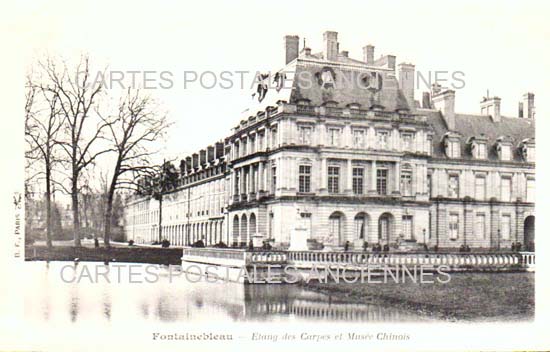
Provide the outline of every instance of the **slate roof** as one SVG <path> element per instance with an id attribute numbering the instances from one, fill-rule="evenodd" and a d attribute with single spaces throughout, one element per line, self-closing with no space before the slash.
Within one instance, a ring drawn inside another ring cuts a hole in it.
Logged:
<path id="1" fill-rule="evenodd" d="M 277 91 L 273 82 L 274 72 L 271 76 L 267 93 L 263 100 L 259 102 L 256 95 L 252 98 L 256 85 L 250 93 L 251 99 L 249 106 L 243 113 L 243 118 L 253 115 L 269 106 L 275 106 L 279 100 L 294 104 L 303 99 L 309 100 L 311 106 L 320 106 L 327 102 L 332 101 L 336 102 L 338 107 L 345 107 L 349 104 L 359 104 L 362 109 L 368 109 L 374 105 L 382 105 L 386 111 L 395 111 L 401 109 L 410 109 L 406 99 L 393 72 L 386 69 L 379 69 L 368 66 L 362 62 L 341 56 L 338 57 L 338 62 L 327 61 L 325 66 L 322 60 L 310 55 L 305 55 L 293 61 L 279 72 L 284 72 L 286 77 L 285 88 Z M 366 89 L 360 82 L 362 75 L 368 72 L 378 72 L 383 78 L 382 89 L 377 91 Z M 335 75 L 334 79 L 337 83 L 335 87 L 324 87 L 319 84 L 316 77 L 325 67 L 330 67 Z"/>
<path id="2" fill-rule="evenodd" d="M 294 103 L 301 99 L 308 99 L 311 105 L 318 106 L 330 101 L 336 102 L 338 107 L 345 107 L 349 104 L 355 103 L 360 105 L 362 109 L 368 109 L 373 105 L 382 105 L 386 111 L 395 111 L 399 109 L 409 109 L 407 101 L 401 89 L 398 88 L 398 83 L 393 73 L 385 71 L 378 71 L 383 77 L 383 82 L 382 89 L 378 91 L 369 90 L 360 84 L 360 75 L 369 72 L 367 68 L 359 70 L 344 65 L 340 66 L 328 66 L 334 71 L 336 84 L 334 88 L 324 88 L 318 84 L 316 80 L 309 82 L 310 77 L 314 78 L 323 68 L 322 64 L 308 64 L 308 62 L 304 62 L 297 65 L 295 80 L 294 80 L 290 103 Z"/>
<path id="3" fill-rule="evenodd" d="M 518 144 L 524 140 L 530 138 L 535 138 L 535 121 L 525 118 L 501 117 L 501 122 L 494 122 L 490 116 L 467 114 L 456 114 L 455 131 L 461 135 L 461 159 L 473 159 L 472 155 L 467 149 L 468 140 L 472 137 L 478 137 L 482 135 L 487 139 L 488 160 L 499 160 L 495 147 L 498 138 L 502 136 L 507 136 L 512 139 L 513 161 L 523 161 L 517 150 Z M 433 157 L 446 158 L 441 141 L 445 133 L 450 132 L 441 112 L 433 110 L 425 110 L 420 112 L 426 115 L 427 121 L 432 127 L 434 131 L 433 144 Z"/>

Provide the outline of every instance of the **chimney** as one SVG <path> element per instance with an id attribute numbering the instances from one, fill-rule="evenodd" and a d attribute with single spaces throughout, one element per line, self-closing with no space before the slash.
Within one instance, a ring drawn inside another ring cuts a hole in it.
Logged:
<path id="1" fill-rule="evenodd" d="M 519 102 L 518 105 L 518 116 L 519 118 L 523 118 L 524 117 L 523 114 L 523 102 Z"/>
<path id="2" fill-rule="evenodd" d="M 184 176 L 187 171 L 187 165 L 185 163 L 185 159 L 181 159 L 180 162 L 180 174 Z"/>
<path id="3" fill-rule="evenodd" d="M 311 49 L 307 47 L 303 49 L 304 52 L 306 56 L 312 55 L 311 54 Z"/>
<path id="4" fill-rule="evenodd" d="M 213 146 L 208 146 L 207 149 L 207 161 L 210 163 L 214 161 L 215 155 L 215 151 Z"/>
<path id="5" fill-rule="evenodd" d="M 384 67 L 392 70 L 395 71 L 396 61 L 396 56 L 392 55 L 385 55 L 373 62 L 373 65 L 381 67 Z"/>
<path id="6" fill-rule="evenodd" d="M 492 117 L 493 122 L 501 122 L 501 114 L 500 110 L 501 102 L 501 98 L 497 97 L 486 97 L 480 102 L 481 112 L 482 115 L 488 115 Z"/>
<path id="7" fill-rule="evenodd" d="M 446 123 L 448 128 L 451 130 L 455 130 L 456 125 L 455 120 L 455 90 L 444 90 L 432 96 L 433 107 L 441 112 Z"/>
<path id="8" fill-rule="evenodd" d="M 347 51 L 342 51 L 340 54 L 344 57 L 349 57 L 349 52 Z"/>
<path id="9" fill-rule="evenodd" d="M 337 39 L 338 33 L 333 31 L 327 31 L 323 33 L 324 43 L 324 56 L 325 60 L 335 61 L 337 60 L 337 56 L 339 51 Z"/>
<path id="10" fill-rule="evenodd" d="M 432 109 L 431 98 L 430 96 L 430 92 L 423 92 L 422 99 L 422 108 L 427 109 Z"/>
<path id="11" fill-rule="evenodd" d="M 414 93 L 414 83 L 415 69 L 415 65 L 408 63 L 402 63 L 398 65 L 399 73 L 399 85 L 403 92 L 411 109 L 415 108 Z"/>
<path id="12" fill-rule="evenodd" d="M 224 156 L 224 143 L 222 142 L 217 142 L 215 145 L 215 158 L 218 159 Z"/>
<path id="13" fill-rule="evenodd" d="M 534 94 L 528 92 L 523 95 L 523 117 L 525 118 L 532 119 L 536 118 L 535 117 Z"/>
<path id="14" fill-rule="evenodd" d="M 206 150 L 202 149 L 199 153 L 199 161 L 201 166 L 205 165 L 207 161 L 207 157 Z"/>
<path id="15" fill-rule="evenodd" d="M 374 46 L 370 44 L 364 47 L 363 48 L 363 61 L 370 65 L 372 65 L 374 62 L 374 51 L 375 47 Z"/>
<path id="16" fill-rule="evenodd" d="M 287 35 L 284 37 L 285 55 L 285 64 L 287 64 L 292 61 L 298 57 L 299 49 L 299 36 L 295 35 Z"/>

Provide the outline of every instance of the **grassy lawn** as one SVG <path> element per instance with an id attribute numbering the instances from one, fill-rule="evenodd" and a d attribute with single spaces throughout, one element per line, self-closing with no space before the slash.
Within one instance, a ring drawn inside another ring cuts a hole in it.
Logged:
<path id="1" fill-rule="evenodd" d="M 310 282 L 305 284 L 306 288 L 329 295 L 334 302 L 338 301 L 352 303 L 372 303 L 399 307 L 425 315 L 454 321 L 459 320 L 486 321 L 534 320 L 535 299 L 534 294 L 534 273 L 515 273 L 452 273 L 450 282 L 445 284 L 439 283 L 432 284 L 408 282 L 404 284 L 391 283 L 326 283 Z"/>

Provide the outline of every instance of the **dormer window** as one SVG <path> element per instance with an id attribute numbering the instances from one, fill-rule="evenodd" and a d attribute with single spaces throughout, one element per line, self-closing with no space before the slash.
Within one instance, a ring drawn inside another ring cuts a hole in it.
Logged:
<path id="1" fill-rule="evenodd" d="M 510 146 L 506 145 L 502 145 L 500 150 L 501 160 L 505 161 L 510 160 Z"/>
<path id="2" fill-rule="evenodd" d="M 449 158 L 460 158 L 461 155 L 460 150 L 460 142 L 459 135 L 451 132 L 447 132 L 444 136 L 443 139 L 443 143 L 445 151 L 446 156 Z"/>
<path id="3" fill-rule="evenodd" d="M 536 158 L 535 147 L 533 146 L 529 146 L 528 145 L 526 154 L 525 159 L 530 162 L 534 162 Z"/>
<path id="4" fill-rule="evenodd" d="M 535 147 L 534 138 L 529 138 L 531 139 L 526 139 L 521 142 L 519 146 L 519 150 L 523 160 L 529 162 L 535 162 L 536 158 Z"/>
<path id="5" fill-rule="evenodd" d="M 476 143 L 475 145 L 476 147 L 474 153 L 474 157 L 477 159 L 486 159 L 487 157 L 487 148 L 485 143 Z"/>
<path id="6" fill-rule="evenodd" d="M 433 155 L 433 136 L 431 135 L 427 135 L 426 139 L 427 147 L 427 152 L 429 156 Z"/>
<path id="7" fill-rule="evenodd" d="M 474 159 L 487 159 L 487 139 L 482 136 L 480 137 L 471 137 L 468 143 L 469 148 Z"/>
<path id="8" fill-rule="evenodd" d="M 504 161 L 510 161 L 512 158 L 512 143 L 510 137 L 506 137 L 502 136 L 504 137 L 499 137 L 497 140 L 496 146 L 496 150 L 499 157 L 499 160 Z"/>

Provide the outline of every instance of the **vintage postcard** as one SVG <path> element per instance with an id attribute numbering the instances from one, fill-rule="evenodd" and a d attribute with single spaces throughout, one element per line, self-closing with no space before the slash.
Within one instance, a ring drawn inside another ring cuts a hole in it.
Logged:
<path id="1" fill-rule="evenodd" d="M 2 58 L 4 131 L 2 135 L 2 245 L 0 323 L 0 351 L 298 350 L 302 349 L 510 351 L 550 349 L 548 263 L 548 197 L 545 132 L 549 132 L 550 4 L 542 1 L 339 1 L 228 1 L 36 1 L 5 3 L 0 29 L 6 40 Z"/>

